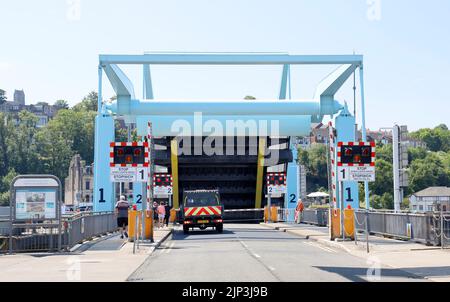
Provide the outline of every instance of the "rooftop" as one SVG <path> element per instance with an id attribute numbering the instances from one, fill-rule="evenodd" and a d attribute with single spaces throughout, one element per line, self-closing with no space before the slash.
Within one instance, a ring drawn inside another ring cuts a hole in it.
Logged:
<path id="1" fill-rule="evenodd" d="M 446 197 L 450 196 L 450 188 L 448 187 L 430 187 L 428 188 L 423 190 L 415 193 L 413 195 L 417 197 Z"/>

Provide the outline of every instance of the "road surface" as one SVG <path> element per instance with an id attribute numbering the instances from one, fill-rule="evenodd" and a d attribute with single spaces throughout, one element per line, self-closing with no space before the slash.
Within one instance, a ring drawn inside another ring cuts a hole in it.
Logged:
<path id="1" fill-rule="evenodd" d="M 379 266 L 374 258 L 370 261 L 351 255 L 337 248 L 331 248 L 309 240 L 302 239 L 297 236 L 274 230 L 255 224 L 224 224 L 224 234 L 219 234 L 214 231 L 191 231 L 188 235 L 184 235 L 182 230 L 175 230 L 171 238 L 167 240 L 129 277 L 128 281 L 141 281 L 152 282 L 156 281 L 197 282 L 217 281 L 230 282 L 276 282 L 280 281 L 305 282 L 315 281 L 348 282 L 382 281 L 386 282 L 399 281 L 424 281 L 418 277 L 401 270 Z"/>

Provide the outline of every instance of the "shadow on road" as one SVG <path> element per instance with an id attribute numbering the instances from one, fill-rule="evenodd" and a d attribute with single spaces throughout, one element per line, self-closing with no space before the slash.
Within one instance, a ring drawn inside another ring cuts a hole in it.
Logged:
<path id="1" fill-rule="evenodd" d="M 383 268 L 380 271 L 379 278 L 373 274 L 375 272 L 371 269 L 366 268 L 346 267 L 329 267 L 313 266 L 316 268 L 330 273 L 334 273 L 339 275 L 353 282 L 366 282 L 370 281 L 368 277 L 374 278 L 371 280 L 381 282 L 385 281 L 384 278 L 408 278 L 412 281 L 426 281 L 422 277 L 417 275 L 413 273 L 408 272 L 403 269 Z M 431 268 L 422 268 L 425 270 Z M 412 271 L 409 268 L 408 271 Z"/>

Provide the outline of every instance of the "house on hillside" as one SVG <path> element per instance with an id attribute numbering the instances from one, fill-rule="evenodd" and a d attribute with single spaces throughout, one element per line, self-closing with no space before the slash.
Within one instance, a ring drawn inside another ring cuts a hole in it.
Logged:
<path id="1" fill-rule="evenodd" d="M 430 187 L 423 190 L 415 193 L 411 195 L 410 200 L 410 208 L 412 211 L 425 212 L 436 211 L 440 211 L 440 205 L 443 211 L 450 211 L 450 187 Z"/>

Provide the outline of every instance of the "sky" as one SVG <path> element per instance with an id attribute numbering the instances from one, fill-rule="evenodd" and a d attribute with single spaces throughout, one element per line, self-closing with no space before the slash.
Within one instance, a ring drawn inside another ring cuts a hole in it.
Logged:
<path id="1" fill-rule="evenodd" d="M 0 0 L 0 89 L 6 90 L 8 98 L 12 101 L 14 89 L 24 89 L 28 104 L 43 101 L 51 103 L 59 99 L 65 99 L 73 106 L 92 90 L 97 90 L 98 54 L 141 54 L 146 51 L 209 52 L 287 52 L 293 54 L 364 54 L 367 127 L 373 130 L 391 126 L 395 123 L 408 125 L 410 130 L 450 123 L 450 0 L 419 0 L 275 0 L 71 0 Z M 277 98 L 281 79 L 281 68 L 277 66 L 204 67 L 156 66 L 151 68 L 155 98 L 241 99 L 248 94 L 259 98 Z M 320 81 L 337 66 L 294 66 L 291 71 L 292 98 L 311 98 Z M 123 69 L 134 83 L 137 96 L 141 97 L 142 85 L 141 70 L 136 67 L 128 67 Z M 341 102 L 347 101 L 352 111 L 353 103 L 352 79 L 335 96 Z M 105 78 L 105 98 L 114 94 Z"/>

